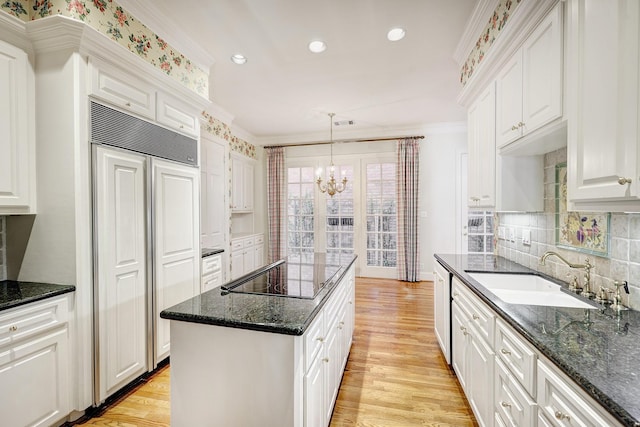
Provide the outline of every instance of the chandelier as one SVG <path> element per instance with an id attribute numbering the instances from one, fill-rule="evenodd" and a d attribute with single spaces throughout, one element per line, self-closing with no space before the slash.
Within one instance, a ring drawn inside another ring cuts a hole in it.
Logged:
<path id="1" fill-rule="evenodd" d="M 332 137 L 333 119 L 335 113 L 328 113 L 330 120 L 330 150 L 331 155 L 330 157 L 329 178 L 327 182 L 323 184 L 322 173 L 322 168 L 318 168 L 316 182 L 320 191 L 323 193 L 327 192 L 331 198 L 337 193 L 340 193 L 345 190 L 347 182 L 345 171 L 343 170 L 341 182 L 337 182 L 334 176 L 335 168 L 333 161 L 332 148 L 333 150 L 333 135 Z"/>

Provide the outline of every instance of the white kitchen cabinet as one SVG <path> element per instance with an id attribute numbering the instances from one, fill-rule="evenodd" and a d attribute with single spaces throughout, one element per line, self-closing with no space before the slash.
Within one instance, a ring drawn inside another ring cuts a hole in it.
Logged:
<path id="1" fill-rule="evenodd" d="M 191 111 L 192 109 L 183 102 L 158 90 L 156 98 L 156 121 L 161 124 L 166 126 L 178 132 L 188 135 L 197 139 L 200 134 L 199 119 Z"/>
<path id="2" fill-rule="evenodd" d="M 213 140 L 206 134 L 202 135 L 200 149 L 201 197 L 201 245 L 206 248 L 225 247 L 227 243 L 226 237 L 228 232 L 227 220 L 228 216 L 227 173 L 228 156 L 225 144 Z"/>
<path id="3" fill-rule="evenodd" d="M 231 280 L 236 279 L 241 276 L 247 274 L 264 265 L 264 236 L 260 234 L 240 238 L 232 239 L 231 244 Z"/>
<path id="4" fill-rule="evenodd" d="M 640 3 L 634 0 L 597 1 L 593 0 L 570 0 L 568 4 L 568 74 L 572 77 L 568 81 L 569 120 L 567 149 L 568 161 L 567 177 L 568 201 L 576 209 L 587 209 L 596 211 L 629 210 L 637 211 L 640 206 L 640 130 L 637 125 L 640 120 L 640 72 L 638 66 L 640 55 Z"/>
<path id="5" fill-rule="evenodd" d="M 249 212 L 253 211 L 254 186 L 254 165 L 252 160 L 243 158 L 235 155 L 232 158 L 232 212 Z"/>
<path id="6" fill-rule="evenodd" d="M 89 95 L 104 100 L 111 104 L 124 110 L 150 119 L 154 119 L 156 114 L 156 92 L 153 86 L 140 79 L 136 79 L 131 73 L 127 73 L 111 65 L 96 59 L 89 60 L 89 74 L 90 82 Z"/>
<path id="7" fill-rule="evenodd" d="M 442 352 L 447 363 L 451 363 L 450 350 L 450 273 L 443 268 L 437 261 L 435 261 L 434 278 L 434 331 Z"/>
<path id="8" fill-rule="evenodd" d="M 510 374 L 508 370 L 500 360 L 496 357 L 495 368 L 495 389 L 494 393 L 495 401 L 495 419 L 499 420 L 499 425 L 512 427 L 525 426 L 534 426 L 536 422 L 537 408 L 536 403 Z"/>
<path id="9" fill-rule="evenodd" d="M 34 214 L 36 209 L 35 186 L 35 139 L 34 124 L 35 120 L 34 77 L 27 54 L 19 48 L 0 40 L 0 107 L 0 214 Z"/>
<path id="10" fill-rule="evenodd" d="M 57 424 L 65 419 L 70 410 L 69 368 L 69 329 L 68 325 L 69 303 L 67 295 L 41 301 L 0 312 L 0 395 L 0 411 L 3 425 L 20 427 L 25 426 L 47 426 Z"/>
<path id="11" fill-rule="evenodd" d="M 600 408 L 602 407 L 583 392 L 564 374 L 545 360 L 541 359 L 538 362 L 537 389 L 537 401 L 539 408 L 539 417 L 544 419 L 546 424 L 559 427 L 570 425 L 595 427 L 606 426 L 621 426 L 621 424 L 610 415 Z"/>
<path id="12" fill-rule="evenodd" d="M 222 263 L 222 253 L 217 253 L 219 254 L 210 255 L 206 257 L 202 258 L 202 265 L 201 272 L 202 270 L 201 285 L 201 293 L 221 286 L 223 282 Z"/>
<path id="13" fill-rule="evenodd" d="M 482 92 L 478 98 L 471 106 L 468 111 L 468 191 L 470 207 L 491 207 L 495 206 L 496 183 L 495 178 L 496 157 L 495 142 L 495 84 L 492 82 L 487 89 Z"/>
<path id="14" fill-rule="evenodd" d="M 531 133 L 554 120 L 562 117 L 563 102 L 563 5 L 560 1 L 524 42 L 522 46 L 498 73 L 496 80 L 496 146 L 501 148 L 521 137 Z"/>

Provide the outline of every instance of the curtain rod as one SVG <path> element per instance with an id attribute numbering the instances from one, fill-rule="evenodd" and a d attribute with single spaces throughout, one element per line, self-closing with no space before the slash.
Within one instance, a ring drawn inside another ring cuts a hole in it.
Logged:
<path id="1" fill-rule="evenodd" d="M 408 138 L 409 139 L 424 139 L 423 134 L 418 136 L 411 136 L 395 137 L 379 138 L 353 139 L 334 140 L 333 143 L 363 142 L 370 142 L 389 141 Z M 287 144 L 271 145 L 263 147 L 265 148 L 274 148 L 281 147 L 285 148 L 290 147 L 304 146 L 319 145 L 326 145 L 332 143 L 328 141 L 326 142 L 311 142 L 305 143 Z"/>

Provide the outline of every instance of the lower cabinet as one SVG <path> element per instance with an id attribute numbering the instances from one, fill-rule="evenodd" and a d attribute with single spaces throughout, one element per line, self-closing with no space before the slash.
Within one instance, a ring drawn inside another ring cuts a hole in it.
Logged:
<path id="1" fill-rule="evenodd" d="M 68 298 L 63 296 L 0 312 L 0 372 L 0 414 L 2 414 L 2 425 L 19 427 L 24 426 L 47 426 L 59 423 L 65 419 L 70 411 L 68 359 L 69 360 Z"/>
<path id="2" fill-rule="evenodd" d="M 251 272 L 264 265 L 264 236 L 260 234 L 240 238 L 232 239 L 231 244 L 231 281 Z"/>
<path id="3" fill-rule="evenodd" d="M 215 288 L 221 286 L 223 281 L 222 264 L 222 253 L 211 255 L 202 259 L 202 265 L 201 272 L 202 270 L 201 283 L 201 293 Z"/>

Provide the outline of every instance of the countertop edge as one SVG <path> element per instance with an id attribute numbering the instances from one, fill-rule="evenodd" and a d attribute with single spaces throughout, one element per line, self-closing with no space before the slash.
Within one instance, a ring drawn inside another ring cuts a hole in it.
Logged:
<path id="1" fill-rule="evenodd" d="M 459 279 L 476 295 L 501 317 L 505 321 L 518 332 L 560 370 L 573 380 L 575 384 L 596 401 L 612 416 L 624 425 L 633 426 L 640 426 L 640 421 L 619 405 L 582 375 L 570 367 L 552 351 L 533 337 L 529 332 L 515 321 L 489 298 L 478 288 L 485 288 L 476 282 L 469 279 L 465 271 L 459 272 L 456 267 L 452 266 L 438 254 L 433 254 L 437 261 L 448 271 Z M 532 274 L 546 278 L 550 277 L 523 266 L 521 267 L 530 271 L 530 273 L 524 271 L 520 272 L 504 271 L 506 273 L 525 274 Z M 556 283 L 557 279 L 549 278 Z"/>
<path id="2" fill-rule="evenodd" d="M 22 298 L 18 300 L 0 304 L 0 312 L 8 310 L 28 304 L 35 302 L 44 300 L 68 293 L 75 292 L 76 288 L 74 285 L 56 285 L 62 288 L 49 291 L 39 295 Z M 24 283 L 30 283 L 28 282 L 21 282 Z"/>

